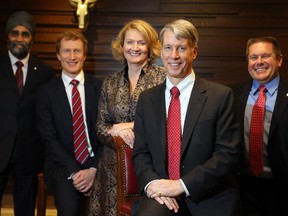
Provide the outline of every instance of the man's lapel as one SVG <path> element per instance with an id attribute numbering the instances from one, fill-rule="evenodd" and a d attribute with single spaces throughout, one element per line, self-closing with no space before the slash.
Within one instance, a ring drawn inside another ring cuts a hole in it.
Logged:
<path id="1" fill-rule="evenodd" d="M 194 86 L 191 93 L 190 99 L 187 110 L 186 118 L 185 120 L 181 148 L 181 156 L 182 156 L 189 142 L 190 138 L 192 135 L 194 130 L 202 111 L 207 98 L 207 89 L 205 83 L 200 78 L 196 77 L 195 81 Z"/>

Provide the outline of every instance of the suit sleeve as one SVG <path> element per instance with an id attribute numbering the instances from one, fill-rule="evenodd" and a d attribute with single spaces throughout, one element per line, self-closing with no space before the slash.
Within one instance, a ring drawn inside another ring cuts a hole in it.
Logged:
<path id="1" fill-rule="evenodd" d="M 51 97 L 48 93 L 49 89 L 48 90 L 43 87 L 39 90 L 37 98 L 36 109 L 37 113 L 38 127 L 42 139 L 45 145 L 45 149 L 46 157 L 60 169 L 61 173 L 63 173 L 64 177 L 68 178 L 71 174 L 80 170 L 80 167 L 71 153 L 64 146 L 60 137 L 59 127 L 65 127 L 62 125 L 57 125 L 55 121 L 56 115 L 55 117 L 55 112 L 57 112 L 53 107 Z"/>

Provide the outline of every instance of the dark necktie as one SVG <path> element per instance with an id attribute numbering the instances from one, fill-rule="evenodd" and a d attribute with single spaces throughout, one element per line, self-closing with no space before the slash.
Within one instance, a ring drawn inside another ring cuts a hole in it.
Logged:
<path id="1" fill-rule="evenodd" d="M 88 146 L 85 129 L 83 114 L 82 109 L 81 100 L 79 92 L 76 85 L 80 84 L 78 80 L 72 80 L 71 83 L 73 85 L 72 92 L 72 102 L 73 122 L 73 131 L 74 149 L 75 157 L 78 162 L 82 164 L 83 164 L 87 161 L 89 157 Z"/>
<path id="2" fill-rule="evenodd" d="M 263 136 L 264 124 L 265 106 L 266 98 L 265 91 L 266 93 L 266 88 L 264 85 L 260 85 L 258 89 L 259 92 L 258 97 L 253 107 L 251 119 L 250 131 L 249 146 L 249 160 L 250 170 L 254 176 L 260 176 L 263 170 Z"/>
<path id="3" fill-rule="evenodd" d="M 174 180 L 180 178 L 180 161 L 181 139 L 181 122 L 180 105 L 180 101 L 179 97 L 180 93 L 178 88 L 175 85 L 170 91 L 172 96 L 171 101 L 169 106 L 167 122 L 167 140 L 168 146 L 167 144 L 168 150 L 168 170 L 169 178 Z"/>
<path id="4" fill-rule="evenodd" d="M 20 61 L 18 61 L 14 64 L 17 66 L 17 70 L 16 71 L 15 76 L 17 83 L 18 90 L 20 95 L 22 94 L 23 86 L 23 70 L 22 72 L 23 63 Z"/>

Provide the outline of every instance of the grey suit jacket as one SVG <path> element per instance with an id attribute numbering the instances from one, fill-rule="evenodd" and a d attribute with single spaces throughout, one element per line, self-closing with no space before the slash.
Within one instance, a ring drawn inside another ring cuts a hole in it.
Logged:
<path id="1" fill-rule="evenodd" d="M 187 111 L 184 128 L 181 147 L 181 162 L 180 166 L 181 178 L 189 191 L 190 196 L 184 198 L 193 216 L 208 215 L 237 215 L 238 195 L 233 179 L 233 171 L 238 159 L 238 148 L 239 140 L 238 125 L 234 123 L 233 100 L 232 90 L 219 84 L 206 81 L 196 76 L 195 83 L 191 95 Z M 165 82 L 156 87 L 146 91 L 141 94 L 137 106 L 135 124 L 135 141 L 132 158 L 139 181 L 139 186 L 142 193 L 144 193 L 144 187 L 151 181 L 157 179 L 168 179 L 167 165 L 165 93 Z M 222 206 L 225 202 L 225 208 Z"/>

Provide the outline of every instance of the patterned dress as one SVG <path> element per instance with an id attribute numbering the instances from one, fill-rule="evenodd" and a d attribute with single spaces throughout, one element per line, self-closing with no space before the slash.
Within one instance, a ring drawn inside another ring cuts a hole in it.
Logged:
<path id="1" fill-rule="evenodd" d="M 116 157 L 115 144 L 112 136 L 107 133 L 108 131 L 114 124 L 134 121 L 137 102 L 139 97 L 140 93 L 163 82 L 166 77 L 165 68 L 158 66 L 146 65 L 142 70 L 135 89 L 131 94 L 130 91 L 130 86 L 128 78 L 128 69 L 127 67 L 120 72 L 114 73 L 110 75 L 104 80 L 101 92 L 96 130 L 98 139 L 104 146 L 103 154 L 101 159 L 92 190 L 89 203 L 89 216 L 115 216 L 116 214 L 117 191 L 116 186 Z"/>

